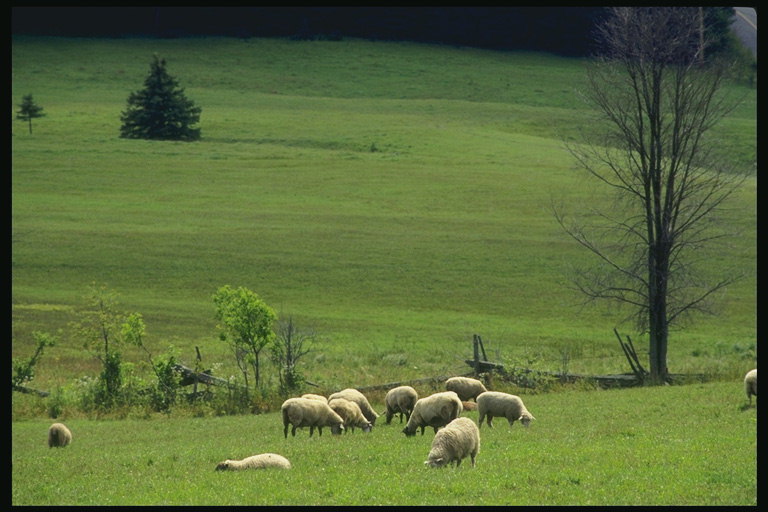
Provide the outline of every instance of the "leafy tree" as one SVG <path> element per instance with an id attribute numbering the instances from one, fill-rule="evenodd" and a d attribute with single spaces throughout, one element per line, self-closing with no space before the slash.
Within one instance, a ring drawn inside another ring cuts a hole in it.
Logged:
<path id="1" fill-rule="evenodd" d="M 213 300 L 216 308 L 215 317 L 220 323 L 220 339 L 229 342 L 235 354 L 238 366 L 243 374 L 247 390 L 248 384 L 248 368 L 253 369 L 254 385 L 258 389 L 260 385 L 260 369 L 259 360 L 261 351 L 276 337 L 271 327 L 276 319 L 276 313 L 254 292 L 244 287 L 233 288 L 226 284 L 213 295 Z"/>
<path id="2" fill-rule="evenodd" d="M 561 211 L 555 214 L 563 229 L 597 258 L 597 266 L 577 270 L 574 284 L 590 300 L 608 300 L 630 307 L 638 329 L 649 336 L 650 383 L 668 381 L 667 354 L 670 327 L 695 312 L 709 312 L 713 295 L 738 278 L 738 272 L 724 272 L 717 276 L 706 277 L 698 265 L 713 242 L 727 234 L 713 223 L 715 214 L 723 210 L 724 203 L 741 181 L 741 176 L 715 155 L 716 142 L 707 138 L 708 131 L 737 104 L 726 97 L 722 88 L 727 76 L 727 63 L 719 59 L 704 60 L 709 39 L 701 28 L 701 9 L 682 7 L 615 7 L 599 27 L 603 53 L 588 66 L 586 95 L 604 120 L 605 132 L 596 132 L 597 141 L 569 148 L 579 163 L 596 181 L 611 188 L 619 196 L 610 210 L 595 211 L 597 223 L 586 229 L 583 225 L 567 225 Z"/>
<path id="3" fill-rule="evenodd" d="M 32 119 L 42 117 L 46 115 L 42 112 L 43 108 L 36 104 L 33 99 L 32 94 L 28 94 L 23 97 L 22 103 L 18 106 L 20 107 L 17 113 L 17 118 L 28 122 L 29 132 L 32 135 Z"/>
<path id="4" fill-rule="evenodd" d="M 129 95 L 127 108 L 121 115 L 122 126 L 120 132 L 123 138 L 191 141 L 200 139 L 200 129 L 193 126 L 199 122 L 201 109 L 185 96 L 176 79 L 169 75 L 166 69 L 166 61 L 154 55 L 149 74 L 145 80 L 143 89 Z"/>

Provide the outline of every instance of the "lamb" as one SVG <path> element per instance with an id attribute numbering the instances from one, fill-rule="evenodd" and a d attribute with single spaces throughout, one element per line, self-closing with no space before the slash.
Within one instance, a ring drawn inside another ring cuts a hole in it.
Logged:
<path id="1" fill-rule="evenodd" d="M 64 447 L 70 444 L 72 440 L 72 435 L 70 430 L 62 423 L 53 423 L 48 430 L 48 443 L 49 447 Z"/>
<path id="2" fill-rule="evenodd" d="M 312 399 L 322 401 L 326 403 L 329 402 L 327 398 L 321 395 L 309 393 L 301 395 L 301 398 Z"/>
<path id="3" fill-rule="evenodd" d="M 378 415 L 373 409 L 364 395 L 358 390 L 352 388 L 348 388 L 341 391 L 331 394 L 328 398 L 329 403 L 333 398 L 344 398 L 353 402 L 357 403 L 366 419 L 370 422 L 373 427 L 378 416 Z"/>
<path id="4" fill-rule="evenodd" d="M 281 409 L 284 428 L 284 435 L 287 439 L 288 425 L 292 425 L 292 436 L 295 436 L 296 428 L 310 426 L 310 438 L 316 426 L 321 436 L 322 434 L 322 427 L 330 427 L 333 434 L 338 435 L 344 430 L 342 418 L 330 408 L 330 406 L 322 401 L 302 398 L 290 398 L 283 402 Z"/>
<path id="5" fill-rule="evenodd" d="M 481 426 L 484 419 L 487 418 L 487 426 L 493 429 L 492 420 L 494 416 L 504 417 L 508 420 L 510 427 L 517 419 L 527 428 L 531 421 L 535 419 L 532 414 L 528 411 L 520 397 L 501 392 L 488 391 L 480 394 L 477 398 L 478 410 L 478 426 Z"/>
<path id="6" fill-rule="evenodd" d="M 395 414 L 399 414 L 401 424 L 403 420 L 403 415 L 405 415 L 406 422 L 409 420 L 415 404 L 418 399 L 418 394 L 413 387 L 405 385 L 394 388 L 388 391 L 385 397 L 386 413 L 386 424 L 390 424 L 392 418 Z"/>
<path id="7" fill-rule="evenodd" d="M 351 401 L 343 398 L 335 398 L 327 403 L 344 421 L 345 434 L 351 429 L 353 432 L 355 427 L 359 427 L 365 432 L 370 432 L 372 428 L 372 424 L 366 419 L 357 403 Z"/>
<path id="8" fill-rule="evenodd" d="M 470 456 L 472 466 L 477 465 L 475 460 L 480 448 L 480 442 L 479 429 L 471 419 L 464 417 L 459 417 L 449 423 L 434 436 L 428 458 L 423 464 L 430 467 L 442 467 L 455 462 L 457 469 L 465 457 Z"/>
<path id="9" fill-rule="evenodd" d="M 274 468 L 279 469 L 291 469 L 291 464 L 289 460 L 280 455 L 272 453 L 261 453 L 263 454 L 254 455 L 241 460 L 226 460 L 218 463 L 215 469 L 216 471 L 229 470 L 262 469 Z"/>
<path id="10" fill-rule="evenodd" d="M 421 434 L 424 435 L 425 426 L 431 426 L 437 434 L 438 428 L 443 427 L 453 420 L 459 417 L 463 409 L 461 401 L 456 393 L 452 391 L 445 392 L 439 392 L 417 400 L 408 422 L 402 432 L 408 437 L 415 435 L 417 428 L 421 427 Z"/>
<path id="11" fill-rule="evenodd" d="M 748 372 L 745 377 L 744 381 L 744 385 L 746 394 L 749 401 L 749 405 L 751 405 L 751 395 L 757 396 L 757 370 L 753 369 Z"/>
<path id="12" fill-rule="evenodd" d="M 453 377 L 446 380 L 446 390 L 456 392 L 459 397 L 462 401 L 467 401 L 471 399 L 476 399 L 479 394 L 487 391 L 487 390 L 482 382 L 476 379 L 465 377 Z"/>

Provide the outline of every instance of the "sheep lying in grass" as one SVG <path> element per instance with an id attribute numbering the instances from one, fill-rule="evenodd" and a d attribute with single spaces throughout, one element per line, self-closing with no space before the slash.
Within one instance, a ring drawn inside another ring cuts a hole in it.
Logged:
<path id="1" fill-rule="evenodd" d="M 301 398 L 312 399 L 321 401 L 327 403 L 328 399 L 325 397 L 321 395 L 309 393 L 301 395 Z"/>
<path id="2" fill-rule="evenodd" d="M 53 423 L 48 430 L 48 447 L 64 447 L 70 444 L 72 440 L 72 435 L 69 429 L 63 423 Z"/>
<path id="3" fill-rule="evenodd" d="M 744 381 L 744 385 L 746 394 L 750 405 L 751 405 L 751 399 L 752 395 L 757 396 L 757 370 L 753 369 L 746 374 Z"/>
<path id="4" fill-rule="evenodd" d="M 350 401 L 357 403 L 366 419 L 370 422 L 373 427 L 378 416 L 378 415 L 373 409 L 364 395 L 358 390 L 352 388 L 348 388 L 341 391 L 331 394 L 328 398 L 329 403 L 333 398 L 344 398 Z"/>
<path id="5" fill-rule="evenodd" d="M 354 431 L 354 427 L 359 427 L 365 432 L 370 432 L 372 428 L 372 424 L 366 419 L 357 403 L 351 401 L 343 398 L 334 398 L 327 403 L 342 419 L 344 423 L 345 433 L 349 431 Z"/>
<path id="6" fill-rule="evenodd" d="M 482 425 L 483 420 L 487 418 L 487 425 L 493 429 L 492 421 L 493 417 L 506 417 L 511 427 L 517 419 L 527 428 L 531 421 L 535 419 L 526 408 L 521 399 L 517 396 L 501 392 L 488 391 L 480 394 L 477 398 L 478 412 L 478 426 Z"/>
<path id="7" fill-rule="evenodd" d="M 406 422 L 409 420 L 413 409 L 418 398 L 418 394 L 413 387 L 405 385 L 394 388 L 388 391 L 385 397 L 386 415 L 386 424 L 390 424 L 392 418 L 395 414 L 399 414 L 400 423 L 402 423 L 404 414 Z"/>
<path id="8" fill-rule="evenodd" d="M 330 408 L 328 404 L 318 400 L 307 399 L 303 398 L 289 398 L 282 404 L 281 409 L 284 428 L 284 435 L 287 439 L 288 426 L 292 425 L 292 436 L 295 436 L 296 429 L 302 427 L 310 426 L 310 438 L 312 435 L 315 427 L 317 427 L 320 435 L 322 435 L 322 427 L 330 427 L 333 434 L 339 435 L 344 430 L 342 418 Z"/>
<path id="9" fill-rule="evenodd" d="M 463 459 L 469 455 L 473 468 L 476 464 L 475 460 L 480 448 L 480 442 L 479 429 L 471 419 L 464 417 L 459 417 L 447 424 L 444 428 L 437 432 L 433 440 L 427 460 L 424 464 L 430 467 L 442 467 L 455 462 L 458 468 Z"/>
<path id="10" fill-rule="evenodd" d="M 471 399 L 476 399 L 479 394 L 487 391 L 487 390 L 482 382 L 476 379 L 465 377 L 453 377 L 446 380 L 446 390 L 456 392 L 459 397 L 462 401 L 467 401 Z"/>
<path id="11" fill-rule="evenodd" d="M 218 463 L 215 469 L 216 471 L 231 470 L 260 469 L 276 468 L 277 469 L 290 469 L 291 465 L 290 461 L 284 457 L 280 455 L 272 453 L 261 453 L 263 454 L 254 455 L 241 460 L 226 460 Z"/>
<path id="12" fill-rule="evenodd" d="M 457 394 L 451 390 L 444 392 L 439 392 L 417 400 L 408 422 L 402 432 L 408 437 L 415 435 L 417 428 L 421 427 L 421 434 L 424 435 L 425 426 L 431 426 L 437 434 L 438 428 L 443 427 L 459 416 L 463 409 L 462 403 Z"/>

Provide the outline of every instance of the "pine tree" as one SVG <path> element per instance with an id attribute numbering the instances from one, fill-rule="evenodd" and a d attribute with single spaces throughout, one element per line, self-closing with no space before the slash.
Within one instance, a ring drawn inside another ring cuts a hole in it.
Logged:
<path id="1" fill-rule="evenodd" d="M 24 96 L 22 102 L 19 106 L 20 108 L 17 112 L 17 118 L 28 122 L 29 129 L 29 133 L 32 134 L 32 119 L 46 116 L 42 112 L 43 108 L 39 106 L 35 103 L 31 94 L 29 94 Z"/>
<path id="2" fill-rule="evenodd" d="M 165 60 L 155 55 L 150 67 L 150 72 L 144 83 L 144 89 L 130 94 L 128 100 L 128 107 L 121 115 L 122 125 L 120 131 L 120 137 L 127 138 L 163 140 L 180 140 L 191 141 L 200 139 L 200 128 L 192 128 L 199 120 L 201 108 L 195 106 L 193 102 L 186 98 L 176 79 L 167 73 Z"/>

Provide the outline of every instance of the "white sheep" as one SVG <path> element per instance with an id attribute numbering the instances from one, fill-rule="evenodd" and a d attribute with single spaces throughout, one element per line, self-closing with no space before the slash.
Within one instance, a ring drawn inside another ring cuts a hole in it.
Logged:
<path id="1" fill-rule="evenodd" d="M 263 454 L 254 455 L 241 460 L 226 460 L 218 463 L 215 469 L 216 471 L 229 470 L 262 469 L 274 468 L 279 469 L 291 469 L 291 464 L 288 459 L 280 455 L 272 453 L 261 453 Z"/>
<path id="2" fill-rule="evenodd" d="M 477 398 L 478 410 L 478 426 L 482 425 L 483 420 L 487 418 L 487 425 L 493 429 L 492 421 L 493 417 L 506 417 L 511 427 L 517 419 L 527 428 L 531 421 L 535 419 L 532 414 L 528 411 L 520 397 L 502 392 L 488 391 L 480 394 Z"/>
<path id="3" fill-rule="evenodd" d="M 744 379 L 744 385 L 746 394 L 749 401 L 749 405 L 751 405 L 751 395 L 757 396 L 757 371 L 758 370 L 754 369 L 749 371 L 746 375 Z"/>
<path id="4" fill-rule="evenodd" d="M 446 390 L 456 392 L 462 401 L 467 401 L 471 399 L 476 399 L 479 394 L 487 391 L 487 390 L 483 383 L 479 380 L 467 377 L 452 377 L 446 380 Z"/>
<path id="5" fill-rule="evenodd" d="M 328 399 L 324 396 L 316 394 L 308 393 L 306 394 L 301 395 L 301 398 L 312 399 L 322 401 L 327 403 Z"/>
<path id="6" fill-rule="evenodd" d="M 345 433 L 349 431 L 354 431 L 354 427 L 359 427 L 365 432 L 370 432 L 372 428 L 372 424 L 366 419 L 357 403 L 343 398 L 334 398 L 327 403 L 344 421 Z"/>
<path id="7" fill-rule="evenodd" d="M 464 417 L 459 417 L 450 422 L 442 429 L 437 432 L 432 442 L 431 449 L 428 455 L 428 459 L 424 464 L 430 467 L 441 467 L 455 462 L 457 469 L 465 457 L 470 456 L 472 467 L 476 464 L 475 460 L 480 448 L 480 442 L 479 429 L 471 419 Z"/>
<path id="8" fill-rule="evenodd" d="M 341 391 L 331 394 L 328 398 L 329 401 L 335 398 L 343 398 L 357 403 L 366 419 L 374 426 L 378 415 L 373 409 L 365 396 L 359 391 L 353 388 L 348 388 Z"/>
<path id="9" fill-rule="evenodd" d="M 310 438 L 316 426 L 321 436 L 322 434 L 322 427 L 330 427 L 333 434 L 339 434 L 344 430 L 342 418 L 330 408 L 328 404 L 318 400 L 307 399 L 303 398 L 290 398 L 283 402 L 281 409 L 284 428 L 284 435 L 287 439 L 288 426 L 292 424 L 292 436 L 295 436 L 296 428 L 310 426 Z"/>
<path id="10" fill-rule="evenodd" d="M 421 427 L 421 434 L 424 435 L 425 427 L 430 426 L 434 428 L 435 433 L 450 422 L 460 416 L 463 409 L 462 403 L 457 394 L 451 390 L 444 392 L 439 392 L 417 400 L 408 422 L 402 432 L 408 437 L 415 435 L 417 428 Z"/>
<path id="11" fill-rule="evenodd" d="M 64 447 L 70 444 L 72 440 L 72 435 L 70 430 L 62 423 L 53 423 L 48 430 L 48 447 Z"/>
<path id="12" fill-rule="evenodd" d="M 388 391 L 385 397 L 386 415 L 386 423 L 390 425 L 392 417 L 399 413 L 400 423 L 402 423 L 404 414 L 406 422 L 408 421 L 418 398 L 418 394 L 414 388 L 410 386 L 405 385 L 396 387 Z"/>

